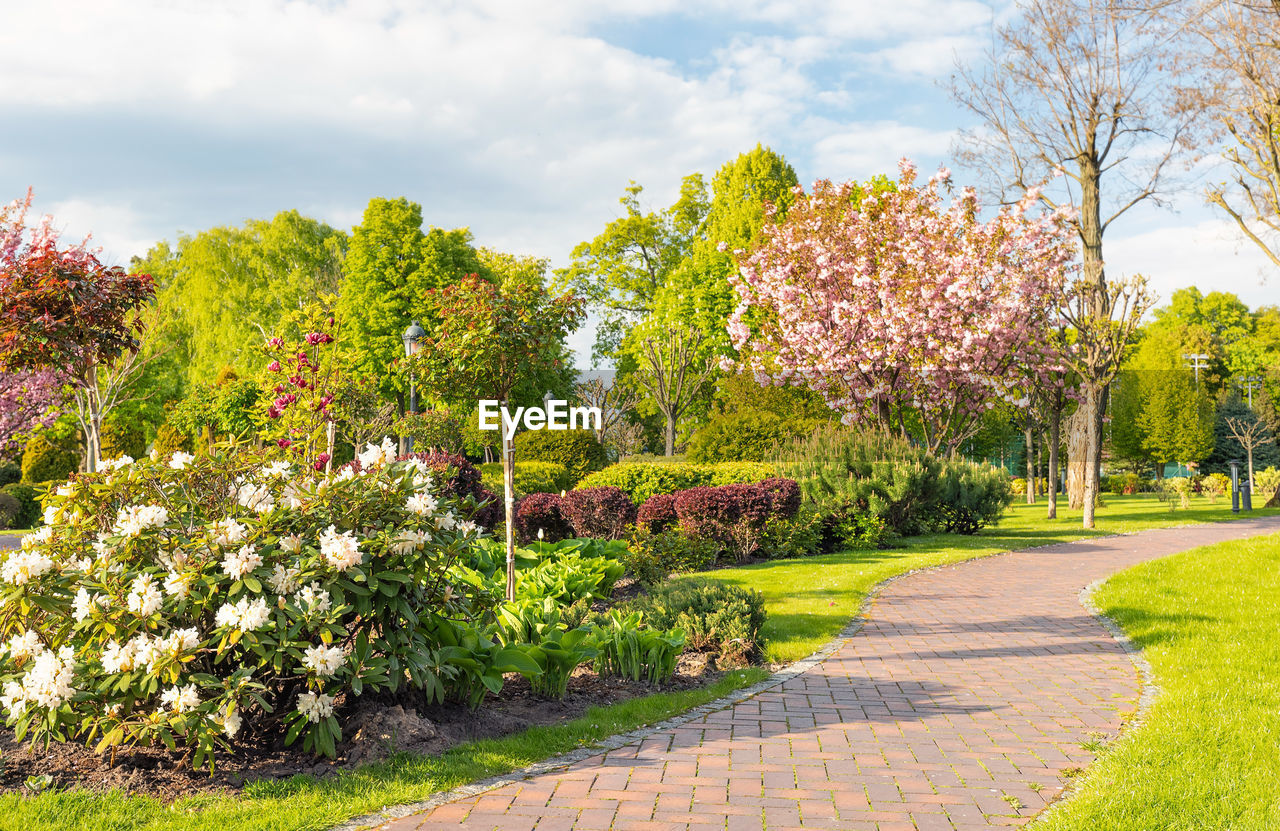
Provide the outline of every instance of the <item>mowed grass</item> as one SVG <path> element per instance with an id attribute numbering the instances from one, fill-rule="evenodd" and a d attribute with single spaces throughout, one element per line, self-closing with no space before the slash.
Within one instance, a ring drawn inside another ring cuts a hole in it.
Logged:
<path id="1" fill-rule="evenodd" d="M 1269 831 L 1280 828 L 1280 534 L 1247 541 L 1208 546 L 1132 568 L 1112 578 L 1097 592 L 1094 602 L 1142 648 L 1153 669 L 1160 692 L 1144 721 L 1124 736 L 1087 769 L 1075 793 L 1049 813 L 1044 831 L 1131 831 L 1135 829 Z"/>
<path id="2" fill-rule="evenodd" d="M 782 560 L 703 573 L 698 575 L 762 591 L 769 616 L 764 628 L 767 660 L 780 664 L 803 658 L 827 643 L 855 616 L 868 592 L 881 581 L 914 570 L 1008 551 L 1108 534 L 1129 533 L 1154 528 L 1234 519 L 1228 498 L 1213 505 L 1203 498 L 1192 499 L 1191 508 L 1172 511 L 1154 495 L 1119 496 L 1108 496 L 1097 512 L 1096 529 L 1087 532 L 1080 527 L 1080 511 L 1065 510 L 1065 500 L 1059 500 L 1059 518 L 1047 521 L 1045 500 L 1033 505 L 1015 503 L 998 526 L 987 528 L 975 536 L 933 535 L 904 539 L 892 550 L 843 553 L 795 560 Z M 1253 516 L 1277 514 L 1280 510 L 1254 510 Z"/>
<path id="3" fill-rule="evenodd" d="M 166 805 L 154 799 L 131 797 L 116 792 L 106 795 L 73 790 L 28 797 L 8 794 L 0 798 L 0 829 L 21 831 L 134 831 L 138 829 L 173 831 L 228 831 L 248 828 L 257 831 L 295 831 L 299 829 L 324 829 L 384 806 L 423 800 L 434 793 L 507 772 L 647 724 L 653 724 L 767 678 L 766 670 L 756 668 L 728 673 L 715 684 L 701 689 L 657 694 L 591 710 L 584 716 L 563 725 L 533 728 L 516 735 L 458 745 L 438 757 L 402 756 L 321 780 L 304 775 L 281 781 L 251 783 L 240 796 L 195 796 Z"/>
<path id="4" fill-rule="evenodd" d="M 252 782 L 240 796 L 198 796 L 167 805 L 153 799 L 72 790 L 31 796 L 0 795 L 0 829 L 66 831 L 158 829 L 165 831 L 223 831 L 245 828 L 285 831 L 323 829 L 384 806 L 425 799 L 433 793 L 506 772 L 688 710 L 763 679 L 767 672 L 754 669 L 730 674 L 711 687 L 678 693 L 663 693 L 591 711 L 582 718 L 561 726 L 536 728 L 517 735 L 461 745 L 436 758 L 406 756 L 323 780 L 300 776 L 283 782 Z M 1234 518 L 1226 501 L 1212 506 L 1202 499 L 1194 501 L 1191 510 L 1173 512 L 1152 496 L 1108 497 L 1094 532 L 1079 528 L 1080 514 L 1060 508 L 1060 519 L 1044 520 L 1045 504 L 1015 504 L 1001 524 L 972 537 L 936 535 L 905 540 L 895 550 L 847 553 L 709 572 L 704 576 L 758 588 L 764 593 L 768 610 L 769 660 L 783 662 L 807 656 L 833 637 L 857 612 L 868 591 L 884 579 L 916 569 L 1017 549 L 1093 536 Z M 1255 515 L 1280 512 L 1255 510 Z"/>

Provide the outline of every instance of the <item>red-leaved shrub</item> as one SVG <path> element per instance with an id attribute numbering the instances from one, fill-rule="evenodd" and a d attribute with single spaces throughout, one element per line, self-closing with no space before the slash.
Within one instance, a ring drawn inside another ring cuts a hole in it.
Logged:
<path id="1" fill-rule="evenodd" d="M 677 521 L 674 494 L 656 494 L 644 502 L 638 510 L 636 524 L 646 528 L 652 533 L 661 533 L 671 528 Z"/>
<path id="2" fill-rule="evenodd" d="M 542 539 L 548 542 L 555 542 L 575 536 L 574 527 L 566 516 L 564 502 L 559 495 L 546 493 L 535 493 L 527 496 L 519 501 L 516 511 L 515 533 L 521 543 L 527 543 L 537 539 L 539 530 L 543 532 Z"/>
<path id="3" fill-rule="evenodd" d="M 802 500 L 801 489 L 796 481 L 789 479 L 777 477 L 773 477 L 759 482 L 755 486 L 768 495 L 771 501 L 771 511 L 772 517 L 782 519 L 793 519 L 798 514 Z"/>
<path id="4" fill-rule="evenodd" d="M 614 487 L 597 487 L 569 491 L 564 498 L 564 511 L 577 536 L 607 539 L 620 539 L 625 536 L 627 528 L 636 522 L 636 508 L 624 490 Z"/>

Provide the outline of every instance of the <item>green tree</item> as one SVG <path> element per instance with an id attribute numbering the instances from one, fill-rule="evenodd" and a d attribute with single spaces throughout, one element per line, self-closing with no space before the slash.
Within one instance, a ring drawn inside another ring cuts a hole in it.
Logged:
<path id="1" fill-rule="evenodd" d="M 1191 372 L 1187 370 L 1174 370 L 1161 373 L 1153 373 L 1146 390 L 1139 424 L 1143 434 L 1143 447 L 1160 469 L 1169 462 L 1198 463 L 1210 455 L 1214 447 L 1214 406 L 1203 387 L 1197 385 Z"/>
<path id="2" fill-rule="evenodd" d="M 256 350 L 289 312 L 302 307 L 323 293 L 339 290 L 346 237 L 342 232 L 293 210 L 279 213 L 271 220 L 250 220 L 242 227 L 219 226 L 192 236 L 180 236 L 176 248 L 163 241 L 134 263 L 134 268 L 152 274 L 157 282 L 160 317 L 166 321 L 165 342 L 172 347 L 173 360 L 185 369 L 185 380 L 190 384 L 208 383 L 225 364 L 247 374 L 256 358 Z"/>
<path id="3" fill-rule="evenodd" d="M 403 378 L 388 371 L 392 364 L 403 357 L 402 333 L 416 319 L 430 332 L 433 324 L 424 297 L 432 290 L 455 284 L 471 273 L 488 277 L 467 229 L 443 230 L 435 227 L 424 233 L 421 207 L 403 197 L 395 199 L 371 198 L 359 225 L 353 229 L 344 265 L 345 278 L 337 311 L 343 324 L 351 370 L 358 376 L 382 379 L 379 390 L 388 397 L 399 395 L 404 389 Z"/>
<path id="4" fill-rule="evenodd" d="M 699 235 L 709 207 L 706 185 L 700 173 L 683 178 L 679 199 L 665 211 L 645 213 L 640 201 L 643 187 L 632 181 L 619 201 L 624 207 L 625 215 L 608 223 L 603 231 L 593 239 L 579 244 L 572 250 L 573 263 L 557 273 L 557 285 L 571 289 L 601 317 L 592 356 L 596 360 L 612 358 L 630 326 L 651 313 L 656 296 L 671 274 L 689 254 Z"/>

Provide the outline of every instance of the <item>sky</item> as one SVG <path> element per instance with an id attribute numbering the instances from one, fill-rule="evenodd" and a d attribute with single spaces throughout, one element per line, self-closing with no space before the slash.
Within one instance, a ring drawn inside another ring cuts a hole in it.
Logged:
<path id="1" fill-rule="evenodd" d="M 911 157 L 925 172 L 947 163 L 961 185 L 978 178 L 950 161 L 956 131 L 975 124 L 951 99 L 945 85 L 957 62 L 980 62 L 994 25 L 1010 13 L 1010 3 L 963 0 L 604 0 L 439 2 L 304 0 L 53 0 L 40 4 L 1 0 L 0 46 L 8 59 L 0 78 L 0 202 L 35 189 L 35 212 L 53 214 L 56 225 L 75 241 L 91 231 L 107 263 L 124 265 L 158 241 L 293 209 L 349 230 L 371 198 L 404 196 L 421 204 L 427 225 L 470 228 L 480 245 L 566 264 L 573 245 L 593 237 L 622 212 L 618 200 L 631 180 L 644 186 L 642 203 L 659 210 L 674 201 L 682 177 L 696 171 L 710 177 L 721 164 L 760 142 L 785 155 L 804 183 L 894 174 L 899 157 Z M 1274 270 L 1200 195 L 1212 169 L 1202 165 L 1170 195 L 1171 207 L 1142 206 L 1114 223 L 1105 242 L 1108 274 L 1142 272 L 1162 297 L 1185 285 L 1235 292 L 1250 305 L 1280 302 Z M 585 357 L 593 335 L 580 330 L 571 343 Z"/>

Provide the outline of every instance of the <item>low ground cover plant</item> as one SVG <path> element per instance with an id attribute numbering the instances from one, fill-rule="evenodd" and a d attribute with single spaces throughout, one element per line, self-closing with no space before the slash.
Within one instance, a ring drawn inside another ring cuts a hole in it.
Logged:
<path id="1" fill-rule="evenodd" d="M 623 613 L 640 612 L 651 627 L 662 629 L 681 629 L 685 634 L 690 649 L 715 653 L 720 667 L 742 666 L 759 661 L 763 655 L 764 640 L 760 631 L 766 619 L 763 596 L 757 591 L 699 578 L 685 578 L 653 587 L 647 594 L 629 601 L 618 608 Z"/>

